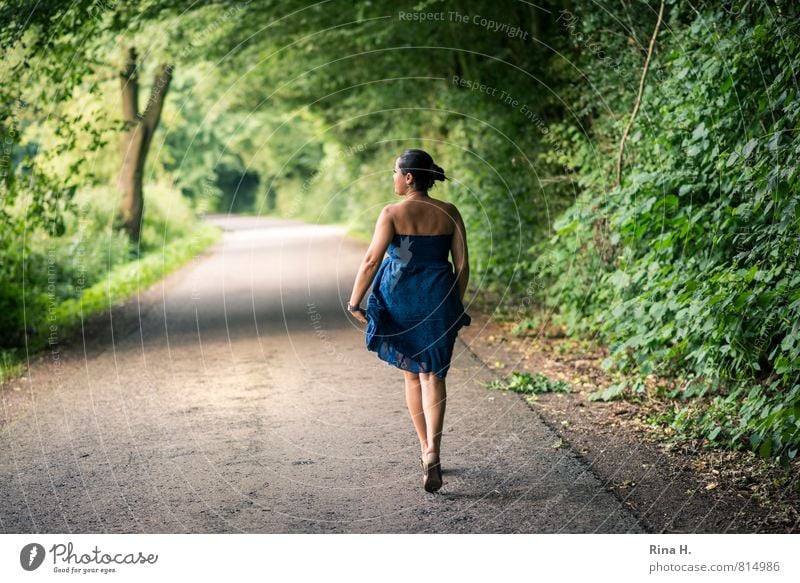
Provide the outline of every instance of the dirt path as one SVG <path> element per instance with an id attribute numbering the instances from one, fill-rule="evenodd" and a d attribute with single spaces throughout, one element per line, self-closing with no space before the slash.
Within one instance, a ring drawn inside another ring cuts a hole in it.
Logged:
<path id="1" fill-rule="evenodd" d="M 464 328 L 460 337 L 501 377 L 515 370 L 532 374 L 541 373 L 550 379 L 569 382 L 571 389 L 568 393 L 555 392 L 538 395 L 531 405 L 533 411 L 576 452 L 603 484 L 637 515 L 647 531 L 655 533 L 794 533 L 800 529 L 800 460 L 795 460 L 788 472 L 775 463 L 762 460 L 753 452 L 713 449 L 703 440 L 674 441 L 669 426 L 652 422 L 671 405 L 668 400 L 649 397 L 639 401 L 590 401 L 589 394 L 618 380 L 601 370 L 600 363 L 607 354 L 606 348 L 535 331 L 528 337 L 516 337 L 513 332 L 518 315 L 501 324 L 487 317 L 495 299 L 482 310 L 474 310 L 473 327 Z"/>
<path id="2" fill-rule="evenodd" d="M 83 336 L 32 363 L 27 376 L 2 386 L 3 417 L 0 441 L 0 531 L 7 533 L 99 532 L 200 533 L 436 532 L 467 533 L 644 532 L 642 525 L 568 447 L 556 447 L 561 439 L 516 395 L 486 390 L 483 384 L 496 375 L 459 340 L 448 380 L 448 399 L 442 457 L 445 485 L 437 496 L 422 491 L 416 438 L 405 405 L 401 373 L 365 350 L 363 331 L 343 310 L 364 248 L 335 229 L 272 220 L 216 217 L 228 229 L 222 241 L 175 274 L 109 315 L 93 320 Z"/>

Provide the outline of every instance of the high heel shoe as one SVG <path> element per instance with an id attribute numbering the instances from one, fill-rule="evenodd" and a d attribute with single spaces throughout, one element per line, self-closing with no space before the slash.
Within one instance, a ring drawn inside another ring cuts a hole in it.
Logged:
<path id="1" fill-rule="evenodd" d="M 433 461 L 427 463 L 421 458 L 424 473 L 423 480 L 423 486 L 426 491 L 430 493 L 434 493 L 442 487 L 443 482 L 442 478 L 440 461 L 438 453 L 433 454 L 428 454 L 428 456 L 433 457 Z"/>
<path id="2" fill-rule="evenodd" d="M 423 475 L 425 471 L 425 466 L 422 455 L 418 457 L 420 464 L 420 465 L 423 471 Z"/>

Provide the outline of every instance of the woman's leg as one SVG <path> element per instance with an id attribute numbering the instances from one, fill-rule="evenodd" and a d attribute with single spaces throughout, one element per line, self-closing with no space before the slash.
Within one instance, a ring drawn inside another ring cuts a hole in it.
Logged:
<path id="1" fill-rule="evenodd" d="M 422 402 L 421 385 L 419 375 L 408 371 L 404 371 L 407 406 L 420 441 L 421 453 L 424 454 L 427 448 L 428 441 L 426 423 Z"/>
<path id="2" fill-rule="evenodd" d="M 422 402 L 427 430 L 427 453 L 440 453 L 441 436 L 446 405 L 446 379 L 440 378 L 433 373 L 419 373 L 422 386 Z"/>

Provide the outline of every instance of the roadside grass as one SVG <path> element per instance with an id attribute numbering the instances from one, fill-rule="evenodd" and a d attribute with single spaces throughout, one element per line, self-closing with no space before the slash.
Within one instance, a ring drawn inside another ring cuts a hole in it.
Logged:
<path id="1" fill-rule="evenodd" d="M 56 343 L 76 332 L 87 318 L 123 304 L 129 298 L 145 290 L 185 264 L 198 254 L 219 240 L 223 231 L 210 223 L 200 222 L 195 229 L 183 237 L 171 241 L 136 260 L 117 265 L 101 280 L 84 290 L 80 297 L 67 299 L 56 306 L 50 313 L 37 315 L 36 333 L 28 337 L 26 346 L 0 350 L 0 383 L 23 374 L 26 368 L 28 358 L 41 352 L 49 345 Z"/>

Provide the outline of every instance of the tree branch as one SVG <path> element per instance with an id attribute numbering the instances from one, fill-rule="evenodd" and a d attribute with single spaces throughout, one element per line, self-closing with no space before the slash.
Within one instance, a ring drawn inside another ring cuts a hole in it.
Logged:
<path id="1" fill-rule="evenodd" d="M 171 64 L 162 64 L 160 68 L 160 72 L 156 75 L 147 106 L 142 114 L 142 119 L 147 131 L 147 141 L 145 145 L 145 152 L 149 147 L 149 142 L 158 125 L 164 102 L 172 77 L 172 72 L 175 67 Z"/>
<path id="2" fill-rule="evenodd" d="M 638 94 L 630 120 L 626 126 L 619 144 L 616 168 L 616 181 L 614 186 L 618 186 L 621 182 L 622 164 L 625 143 L 631 128 L 637 115 L 641 102 L 645 80 L 654 48 L 655 42 L 662 20 L 665 3 L 665 0 L 661 0 L 657 21 L 650 42 L 640 81 Z"/>
<path id="3" fill-rule="evenodd" d="M 120 73 L 120 77 L 122 96 L 123 119 L 127 127 L 132 127 L 138 122 L 138 77 L 136 63 L 136 50 L 132 47 L 127 50 L 125 67 Z"/>

